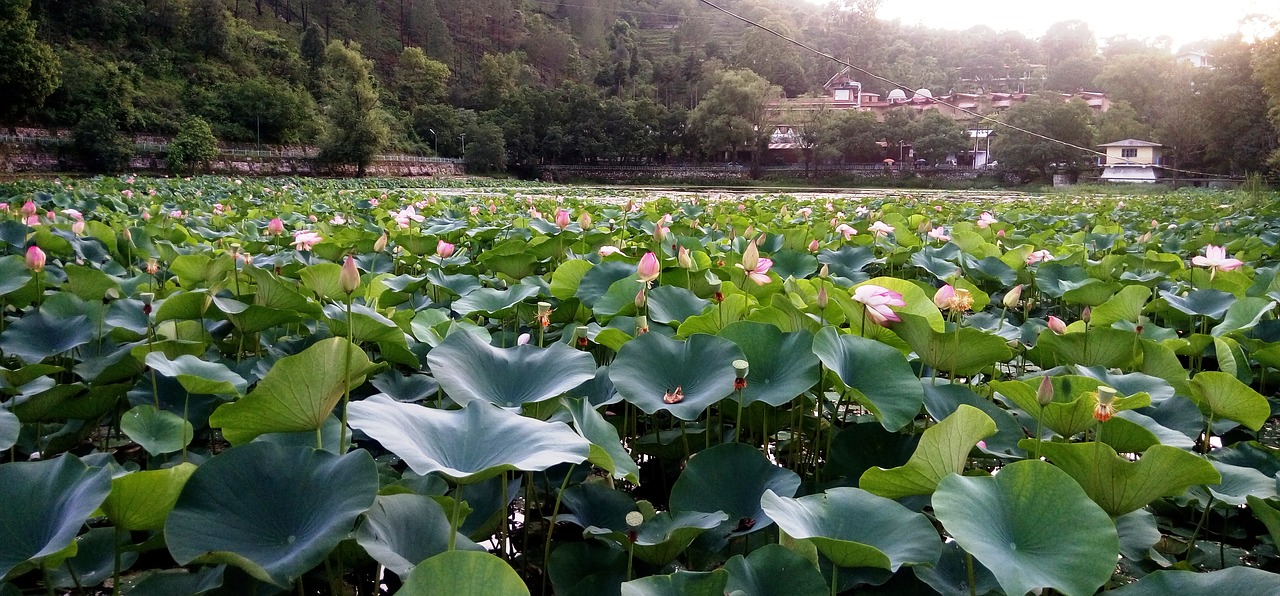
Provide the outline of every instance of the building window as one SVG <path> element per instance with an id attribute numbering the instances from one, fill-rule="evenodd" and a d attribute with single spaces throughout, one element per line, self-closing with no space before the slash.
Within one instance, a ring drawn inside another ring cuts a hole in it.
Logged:
<path id="1" fill-rule="evenodd" d="M 1121 148 L 1121 158 L 1137 158 L 1137 148 Z"/>

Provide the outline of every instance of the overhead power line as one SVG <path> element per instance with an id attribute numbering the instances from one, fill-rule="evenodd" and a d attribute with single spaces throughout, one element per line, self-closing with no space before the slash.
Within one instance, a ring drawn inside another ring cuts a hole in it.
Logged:
<path id="1" fill-rule="evenodd" d="M 910 91 L 915 95 L 919 93 L 920 89 L 893 80 L 860 67 L 817 49 L 805 43 L 777 31 L 769 27 L 728 10 L 708 0 L 699 0 L 701 3 L 744 23 L 761 30 L 814 54 L 845 66 L 866 76 L 883 82 L 895 87 Z M 1084 147 L 1023 128 L 936 98 L 930 98 L 932 101 L 977 118 L 981 122 L 988 122 L 995 126 L 1001 127 L 1094 155 L 1106 157 L 1107 154 L 1092 148 Z M 1165 170 L 1203 177 L 1211 177 L 1229 179 L 1240 179 L 1232 176 L 1167 167 L 1161 167 Z"/>

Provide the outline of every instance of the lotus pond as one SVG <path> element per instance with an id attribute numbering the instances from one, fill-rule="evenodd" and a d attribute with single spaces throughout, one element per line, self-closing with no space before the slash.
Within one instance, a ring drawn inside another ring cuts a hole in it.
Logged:
<path id="1" fill-rule="evenodd" d="M 403 181 L 100 179 L 0 185 L 0 595 L 35 594 L 771 595 L 874 594 L 1260 594 L 1280 591 L 1280 448 L 1274 415 L 1280 410 L 1280 219 L 1272 196 L 1226 192 L 1117 197 L 1007 196 L 896 192 L 822 195 L 639 192 L 547 186 L 403 188 Z"/>

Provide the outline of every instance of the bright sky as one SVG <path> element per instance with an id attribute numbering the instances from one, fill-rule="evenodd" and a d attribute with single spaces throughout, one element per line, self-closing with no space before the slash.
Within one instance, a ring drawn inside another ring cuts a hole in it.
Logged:
<path id="1" fill-rule="evenodd" d="M 1041 37 L 1052 24 L 1065 20 L 1078 19 L 1086 21 L 1100 42 L 1111 36 L 1125 34 L 1131 38 L 1148 39 L 1163 35 L 1172 37 L 1175 52 L 1181 44 L 1203 39 L 1224 37 L 1239 30 L 1239 21 L 1248 14 L 1264 14 L 1280 24 L 1280 0 L 1170 0 L 1158 1 L 1112 0 L 1066 0 L 1050 2 L 1019 0 L 984 0 L 980 2 L 966 2 L 954 0 L 883 0 L 878 15 L 884 19 L 942 29 L 962 30 L 977 25 L 987 25 L 996 30 L 1016 30 L 1034 39 Z M 823 0 L 808 0 L 822 5 Z"/>

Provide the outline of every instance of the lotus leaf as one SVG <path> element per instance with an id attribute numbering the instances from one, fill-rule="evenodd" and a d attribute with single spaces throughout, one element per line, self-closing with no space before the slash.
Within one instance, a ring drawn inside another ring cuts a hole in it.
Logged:
<path id="1" fill-rule="evenodd" d="M 800 331 L 784 333 L 772 325 L 746 321 L 741 321 L 728 325 L 718 335 L 735 343 L 741 350 L 749 364 L 746 387 L 742 391 L 742 402 L 745 406 L 759 401 L 775 407 L 787 404 L 810 389 L 817 383 L 820 364 L 812 349 L 813 335 L 807 331 Z"/>
<path id="2" fill-rule="evenodd" d="M 234 447 L 205 462 L 190 476 L 164 526 L 167 545 L 174 560 L 183 565 L 196 561 L 207 563 L 227 563 L 238 566 L 257 579 L 285 587 L 323 560 L 350 532 L 358 515 L 372 507 L 378 486 L 377 471 L 369 452 L 359 451 L 342 456 L 303 447 L 285 447 L 263 442 Z"/>
<path id="3" fill-rule="evenodd" d="M 110 471 L 106 468 L 91 468 L 75 456 L 63 455 L 57 458 L 35 462 L 13 462 L 0 465 L 0 501 L 6 505 L 0 509 L 0 528 L 4 528 L 5 539 L 0 542 L 0 579 L 21 563 L 55 554 L 70 545 L 82 526 L 107 497 L 111 489 Z"/>
<path id="4" fill-rule="evenodd" d="M 472 402 L 460 410 L 449 411 L 396 402 L 386 397 L 374 396 L 350 404 L 349 423 L 353 428 L 364 432 L 401 458 L 418 474 L 438 472 L 463 483 L 475 483 L 509 470 L 540 471 L 561 463 L 579 463 L 586 460 L 590 452 L 590 443 L 563 423 L 549 423 L 523 417 L 484 402 Z"/>
<path id="5" fill-rule="evenodd" d="M 407 578 L 415 565 L 450 548 L 449 533 L 453 531 L 449 521 L 440 505 L 430 498 L 412 494 L 396 494 L 377 497 L 355 534 L 356 540 L 370 556 L 402 578 Z M 483 548 L 459 534 L 455 536 L 456 549 L 482 551 Z"/>
<path id="6" fill-rule="evenodd" d="M 554 343 L 544 348 L 526 345 L 503 349 L 497 348 L 470 333 L 453 333 L 429 353 L 427 361 L 434 376 L 451 399 L 460 405 L 479 400 L 505 407 L 515 407 L 554 398 L 593 378 L 596 363 L 590 354 L 559 343 Z"/>
<path id="7" fill-rule="evenodd" d="M 679 570 L 670 575 L 656 575 L 626 582 L 621 587 L 621 596 L 721 596 L 727 593 L 726 588 L 730 573 L 722 569 L 708 572 L 695 572 Z"/>
<path id="8" fill-rule="evenodd" d="M 869 408 L 886 430 L 897 431 L 911 422 L 919 412 L 923 403 L 923 391 L 917 378 L 903 355 L 895 349 L 870 339 L 842 333 L 831 327 L 826 327 L 815 336 L 812 349 L 826 367 L 834 371 L 845 385 L 857 391 L 855 398 Z"/>
<path id="9" fill-rule="evenodd" d="M 426 560 L 414 567 L 403 587 L 396 592 L 396 596 L 529 596 L 530 592 L 518 574 L 504 561 L 489 553 L 463 550 L 440 553 Z"/>
<path id="10" fill-rule="evenodd" d="M 1155 445 L 1146 450 L 1137 462 L 1120 457 L 1109 445 L 1102 444 L 1042 442 L 1039 451 L 1058 467 L 1074 478 L 1091 498 L 1113 517 L 1118 517 L 1139 509 L 1159 497 L 1181 495 L 1189 486 L 1220 483 L 1222 478 L 1209 461 L 1199 456 L 1174 447 Z M 1022 447 L 1030 452 L 1034 440 L 1027 439 Z"/>
<path id="11" fill-rule="evenodd" d="M 668 338 L 656 333 L 649 333 L 625 343 L 610 367 L 609 377 L 625 400 L 649 414 L 665 410 L 681 420 L 695 420 L 709 407 L 732 393 L 735 376 L 731 362 L 743 358 L 740 349 L 727 339 L 706 335 L 695 335 L 684 341 Z"/>
<path id="12" fill-rule="evenodd" d="M 722 511 L 728 515 L 730 537 L 765 529 L 773 523 L 762 508 L 760 500 L 766 490 L 784 497 L 792 497 L 800 486 L 800 477 L 792 471 L 773 465 L 757 448 L 741 443 L 725 443 L 702 451 L 692 458 L 671 489 L 670 503 L 673 510 L 710 512 Z"/>
<path id="13" fill-rule="evenodd" d="M 924 431 L 918 446 L 908 462 L 903 466 L 891 469 L 872 468 L 863 473 L 859 482 L 859 487 L 869 492 L 886 498 L 897 499 L 907 496 L 933 493 L 942 477 L 963 471 L 970 452 L 978 441 L 995 433 L 997 429 L 995 422 L 978 408 L 961 404 L 955 412 Z"/>
<path id="14" fill-rule="evenodd" d="M 192 424 L 176 414 L 165 410 L 160 410 L 149 404 L 142 404 L 131 409 L 122 416 L 120 422 L 121 431 L 151 454 L 156 455 L 175 452 L 183 449 L 194 437 L 194 429 Z"/>

